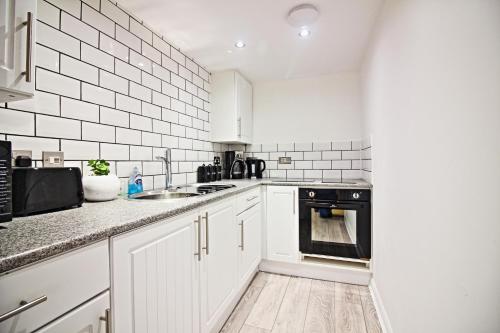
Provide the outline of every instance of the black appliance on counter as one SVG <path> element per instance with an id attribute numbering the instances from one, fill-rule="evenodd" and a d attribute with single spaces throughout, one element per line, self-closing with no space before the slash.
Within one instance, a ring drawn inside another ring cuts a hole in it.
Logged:
<path id="1" fill-rule="evenodd" d="M 207 166 L 204 164 L 203 164 L 197 168 L 197 183 L 203 183 L 211 181 L 209 180 L 210 176 L 209 175 Z"/>
<path id="2" fill-rule="evenodd" d="M 307 254 L 370 260 L 371 256 L 371 207 L 370 190 L 346 189 L 317 189 L 299 188 L 299 249 L 305 256 Z"/>
<path id="3" fill-rule="evenodd" d="M 214 166 L 216 175 L 215 180 L 218 180 L 216 181 L 222 180 L 222 167 L 220 162 L 220 158 L 219 156 L 215 156 L 214 159 Z"/>
<path id="4" fill-rule="evenodd" d="M 81 206 L 84 200 L 84 195 L 82 183 L 82 175 L 79 168 L 33 168 L 12 168 L 12 204 L 14 216 L 25 216 L 29 215 L 73 208 Z"/>
<path id="5" fill-rule="evenodd" d="M 0 222 L 12 221 L 12 155 L 12 151 L 11 142 L 7 141 L 0 141 Z"/>
<path id="6" fill-rule="evenodd" d="M 245 163 L 241 152 L 231 151 L 225 151 L 224 156 L 224 179 L 243 179 L 245 175 Z"/>
<path id="7" fill-rule="evenodd" d="M 262 179 L 263 177 L 263 172 L 266 168 L 266 164 L 264 160 L 251 157 L 247 157 L 246 160 L 247 174 L 247 178 L 251 179 L 253 178 Z"/>

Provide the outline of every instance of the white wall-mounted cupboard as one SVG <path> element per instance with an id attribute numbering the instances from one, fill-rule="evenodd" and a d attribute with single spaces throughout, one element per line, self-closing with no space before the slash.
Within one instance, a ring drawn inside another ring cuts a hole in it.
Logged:
<path id="1" fill-rule="evenodd" d="M 24 99 L 33 97 L 35 87 L 34 72 L 34 68 L 36 32 L 35 28 L 36 24 L 36 0 L 0 0 L 0 103 Z"/>
<path id="2" fill-rule="evenodd" d="M 211 135 L 212 141 L 218 142 L 237 143 L 251 143 L 253 135 L 253 89 L 251 83 L 246 79 L 237 71 L 226 71 L 222 72 L 217 72 L 212 74 L 211 93 Z"/>

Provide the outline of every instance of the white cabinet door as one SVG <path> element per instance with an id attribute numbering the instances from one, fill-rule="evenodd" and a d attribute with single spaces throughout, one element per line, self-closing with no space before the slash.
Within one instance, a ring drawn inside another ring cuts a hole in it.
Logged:
<path id="1" fill-rule="evenodd" d="M 237 239 L 235 217 L 235 200 L 230 200 L 222 203 L 215 204 L 200 211 L 202 218 L 203 230 L 203 252 L 201 282 L 201 316 L 202 332 L 209 332 L 218 331 L 222 313 L 226 310 L 232 299 L 236 291 L 237 280 Z"/>
<path id="2" fill-rule="evenodd" d="M 190 214 L 186 215 L 152 225 L 111 239 L 112 259 L 112 314 L 114 333 L 142 333 L 146 332 L 155 333 L 190 333 L 199 331 L 199 299 L 198 258 L 195 254 L 198 250 L 197 246 L 198 214 Z"/>
<path id="3" fill-rule="evenodd" d="M 35 48 L 36 0 L 0 0 L 0 102 L 7 102 L 32 97 L 34 92 L 34 75 L 35 57 L 34 52 Z"/>
<path id="4" fill-rule="evenodd" d="M 237 216 L 237 222 L 239 230 L 239 247 L 238 274 L 239 282 L 244 283 L 252 274 L 259 264 L 261 259 L 261 204 L 259 203 L 250 208 L 246 211 Z"/>
<path id="5" fill-rule="evenodd" d="M 106 332 L 106 311 L 109 310 L 110 298 L 109 292 L 105 292 L 80 306 L 37 332 L 38 333 L 91 333 Z"/>
<path id="6" fill-rule="evenodd" d="M 267 219 L 266 223 L 267 227 L 267 259 L 272 260 L 291 262 L 296 262 L 298 258 L 298 247 L 299 243 L 298 234 L 298 211 L 297 188 L 292 186 L 267 186 Z"/>
<path id="7" fill-rule="evenodd" d="M 238 131 L 239 137 L 242 142 L 250 143 L 252 140 L 253 115 L 252 111 L 253 105 L 253 95 L 252 86 L 240 73 L 236 73 L 235 77 L 236 85 L 236 90 L 238 113 Z"/>

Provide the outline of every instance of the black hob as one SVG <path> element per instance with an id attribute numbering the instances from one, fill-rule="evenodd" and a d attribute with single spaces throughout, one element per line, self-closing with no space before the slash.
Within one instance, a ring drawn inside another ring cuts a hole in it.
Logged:
<path id="1" fill-rule="evenodd" d="M 202 185 L 197 187 L 197 192 L 203 194 L 205 194 L 212 193 L 231 188 L 236 187 L 236 185 L 230 184 L 208 184 L 206 185 Z"/>

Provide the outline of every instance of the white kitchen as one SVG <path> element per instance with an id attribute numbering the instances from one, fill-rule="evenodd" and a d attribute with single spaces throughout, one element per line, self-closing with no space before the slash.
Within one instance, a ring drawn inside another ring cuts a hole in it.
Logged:
<path id="1" fill-rule="evenodd" d="M 0 303 L 0 333 L 229 333 L 324 332 L 341 333 L 500 332 L 500 21 L 500 0 L 279 0 L 273 1 L 213 0 L 0 0 Z"/>

